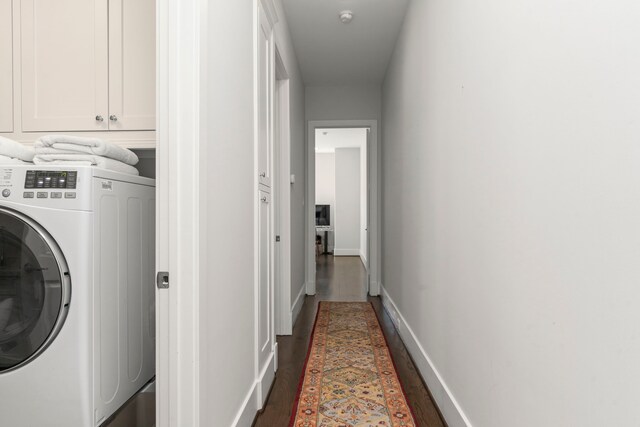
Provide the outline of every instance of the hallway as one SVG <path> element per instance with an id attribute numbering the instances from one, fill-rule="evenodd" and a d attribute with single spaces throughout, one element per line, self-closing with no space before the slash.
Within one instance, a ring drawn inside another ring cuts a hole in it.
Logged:
<path id="1" fill-rule="evenodd" d="M 372 301 L 381 318 L 410 401 L 423 425 L 442 425 L 420 377 L 424 379 L 447 425 L 454 427 L 505 427 L 637 425 L 640 415 L 637 398 L 640 394 L 640 286 L 640 194 L 640 80 L 640 3 L 629 0 L 578 3 L 568 0 L 461 2 L 406 0 L 257 0 L 249 2 L 206 2 L 160 0 L 158 12 L 158 168 L 157 269 L 171 274 L 171 286 L 157 291 L 157 320 L 158 427 L 202 426 L 213 418 L 220 427 L 287 426 L 319 300 L 366 301 L 365 278 L 357 260 L 322 258 L 316 275 L 314 215 L 315 195 L 314 129 L 370 127 L 368 210 L 369 255 Z M 354 256 L 363 246 L 337 247 Z"/>
<path id="2" fill-rule="evenodd" d="M 254 426 L 259 427 L 284 427 L 288 425 L 307 351 L 319 301 L 371 301 L 378 316 L 396 365 L 396 369 L 419 426 L 430 427 L 439 427 L 444 426 L 438 411 L 418 373 L 388 314 L 382 306 L 380 298 L 367 296 L 366 285 L 366 271 L 358 257 L 336 257 L 324 255 L 318 257 L 316 274 L 317 292 L 315 296 L 307 296 L 291 336 L 279 336 L 277 340 L 279 352 L 278 369 L 273 386 L 263 411 L 258 413 Z"/>

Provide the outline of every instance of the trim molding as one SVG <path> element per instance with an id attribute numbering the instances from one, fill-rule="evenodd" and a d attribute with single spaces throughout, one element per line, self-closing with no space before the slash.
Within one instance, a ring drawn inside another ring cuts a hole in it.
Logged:
<path id="1" fill-rule="evenodd" d="M 272 29 L 279 21 L 279 19 L 276 7 L 273 0 L 260 0 L 268 20 Z"/>
<path id="2" fill-rule="evenodd" d="M 275 351 L 272 351 L 269 356 L 269 360 L 265 365 L 256 382 L 257 386 L 257 399 L 256 404 L 257 410 L 261 410 L 264 406 L 270 389 L 275 379 Z M 255 412 L 253 415 L 255 416 Z"/>
<path id="3" fill-rule="evenodd" d="M 257 396 L 257 382 L 254 383 L 249 392 L 245 398 L 237 415 L 235 419 L 232 424 L 233 427 L 242 427 L 251 425 L 255 417 L 257 412 L 256 408 Z"/>
<path id="4" fill-rule="evenodd" d="M 381 283 L 379 282 L 374 281 L 370 280 L 369 285 L 369 295 L 372 296 L 380 296 Z"/>
<path id="5" fill-rule="evenodd" d="M 307 281 L 305 284 L 306 294 L 309 295 L 315 295 L 316 291 L 315 290 L 315 281 Z"/>
<path id="6" fill-rule="evenodd" d="M 363 264 L 368 273 L 369 267 L 367 263 L 367 259 L 365 256 L 363 251 L 361 250 L 359 250 L 359 255 Z"/>
<path id="7" fill-rule="evenodd" d="M 358 249 L 342 249 L 334 248 L 334 256 L 360 256 L 360 250 Z"/>
<path id="8" fill-rule="evenodd" d="M 380 285 L 383 306 L 388 313 L 400 335 L 400 336 L 433 397 L 445 420 L 448 426 L 453 427 L 472 427 L 472 425 L 459 405 L 426 352 L 418 340 L 413 331 L 382 284 Z"/>
<path id="9" fill-rule="evenodd" d="M 292 306 L 291 313 L 291 333 L 300 312 L 304 303 L 306 293 L 304 283 L 300 288 L 298 295 Z"/>

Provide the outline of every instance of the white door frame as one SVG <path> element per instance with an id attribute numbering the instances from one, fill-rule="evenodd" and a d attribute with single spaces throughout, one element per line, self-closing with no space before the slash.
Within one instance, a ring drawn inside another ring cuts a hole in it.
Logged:
<path id="1" fill-rule="evenodd" d="M 367 201 L 369 214 L 368 226 L 369 246 L 368 262 L 369 266 L 369 276 L 368 291 L 370 296 L 378 296 L 380 292 L 381 264 L 380 250 L 381 235 L 380 222 L 381 208 L 380 163 L 380 154 L 378 136 L 378 120 L 328 120 L 326 121 L 308 121 L 308 127 L 306 166 L 307 175 L 306 208 L 305 262 L 306 284 L 306 293 L 313 296 L 316 292 L 315 276 L 316 272 L 315 247 L 315 137 L 316 129 L 331 128 L 370 128 L 369 145 L 367 149 L 367 164 L 369 180 Z"/>
<path id="2" fill-rule="evenodd" d="M 200 179 L 201 171 L 200 140 L 206 137 L 200 127 L 200 118 L 206 106 L 201 103 L 201 74 L 206 75 L 204 55 L 200 41 L 206 26 L 206 3 L 194 0 L 157 0 L 157 80 L 156 209 L 156 270 L 170 272 L 169 289 L 156 289 L 156 427 L 200 426 L 199 377 L 199 287 L 201 271 L 199 252 L 201 219 L 200 215 Z"/>
<path id="3" fill-rule="evenodd" d="M 274 169 L 273 174 L 275 195 L 274 216 L 276 234 L 280 235 L 280 241 L 276 243 L 274 262 L 278 264 L 274 269 L 277 275 L 275 279 L 275 326 L 277 335 L 292 335 L 291 290 L 291 231 L 290 144 L 290 84 L 289 75 L 282 59 L 276 41 L 275 48 L 275 64 L 274 123 L 275 128 L 274 141 Z"/>

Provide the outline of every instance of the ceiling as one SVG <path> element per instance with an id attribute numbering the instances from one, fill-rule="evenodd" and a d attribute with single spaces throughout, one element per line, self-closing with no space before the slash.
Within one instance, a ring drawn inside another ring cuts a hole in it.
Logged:
<path id="1" fill-rule="evenodd" d="M 401 27 L 409 0 L 282 0 L 296 54 L 305 84 L 309 86 L 367 84 L 381 84 Z M 342 10 L 352 10 L 354 18 L 350 24 L 343 24 L 338 17 Z"/>
<path id="2" fill-rule="evenodd" d="M 316 129 L 315 149 L 316 153 L 334 153 L 336 148 L 360 148 L 366 146 L 366 128 L 333 128 L 331 129 Z"/>

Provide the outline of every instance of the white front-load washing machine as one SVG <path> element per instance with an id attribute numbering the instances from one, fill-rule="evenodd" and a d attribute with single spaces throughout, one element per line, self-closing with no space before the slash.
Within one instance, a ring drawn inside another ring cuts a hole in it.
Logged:
<path id="1" fill-rule="evenodd" d="M 99 426 L 153 377 L 155 370 L 155 298 L 154 273 L 155 245 L 155 182 L 151 179 L 118 173 L 87 166 L 0 166 L 0 425 L 10 427 L 88 427 Z"/>

